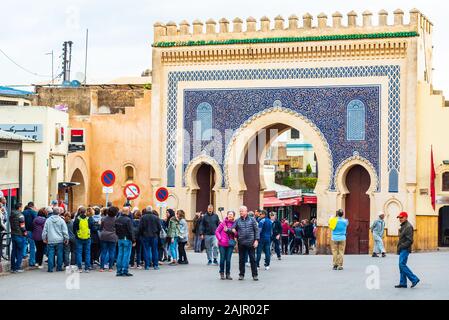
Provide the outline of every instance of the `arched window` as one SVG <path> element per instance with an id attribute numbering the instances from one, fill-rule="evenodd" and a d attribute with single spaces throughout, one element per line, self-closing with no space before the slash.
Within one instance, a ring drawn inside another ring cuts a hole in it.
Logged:
<path id="1" fill-rule="evenodd" d="M 444 172 L 442 175 L 442 191 L 449 191 L 449 172 Z"/>
<path id="2" fill-rule="evenodd" d="M 365 140 L 365 125 L 366 127 L 365 120 L 366 117 L 365 112 L 365 106 L 363 102 L 359 100 L 352 100 L 347 106 L 347 111 L 346 109 L 347 117 L 347 125 L 346 129 L 347 135 L 347 140 L 354 141 L 361 141 Z"/>
<path id="3" fill-rule="evenodd" d="M 125 165 L 125 181 L 132 181 L 134 180 L 135 172 L 134 167 L 130 165 Z"/>
<path id="4" fill-rule="evenodd" d="M 199 104 L 196 111 L 196 140 L 202 140 L 207 141 L 212 139 L 212 106 L 208 103 L 204 102 Z"/>

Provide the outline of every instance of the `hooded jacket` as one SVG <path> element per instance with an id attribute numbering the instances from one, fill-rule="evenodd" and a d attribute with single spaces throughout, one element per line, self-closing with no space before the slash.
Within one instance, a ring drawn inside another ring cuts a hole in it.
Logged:
<path id="1" fill-rule="evenodd" d="M 45 217 L 41 216 L 37 216 L 33 221 L 33 240 L 36 241 L 42 241 L 42 235 L 44 227 L 46 221 Z"/>
<path id="2" fill-rule="evenodd" d="M 51 217 L 46 220 L 42 234 L 43 240 L 47 240 L 49 244 L 55 244 L 62 243 L 65 241 L 69 240 L 69 236 L 67 226 L 65 222 L 61 217 L 56 215 L 52 215 Z"/>
<path id="3" fill-rule="evenodd" d="M 215 234 L 218 241 L 218 245 L 222 247 L 228 247 L 229 245 L 229 240 L 231 239 L 235 240 L 237 236 L 233 232 L 229 232 L 232 228 L 234 221 L 229 220 L 226 216 L 224 221 L 220 223 L 220 224 L 217 228 Z M 227 233 L 224 229 L 225 225 L 229 230 Z"/>

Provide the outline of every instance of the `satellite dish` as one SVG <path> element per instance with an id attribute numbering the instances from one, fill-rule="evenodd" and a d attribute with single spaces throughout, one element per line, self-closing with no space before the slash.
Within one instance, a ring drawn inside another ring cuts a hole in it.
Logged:
<path id="1" fill-rule="evenodd" d="M 80 87 L 81 85 L 80 81 L 76 80 L 72 80 L 70 83 L 70 86 L 73 87 Z"/>

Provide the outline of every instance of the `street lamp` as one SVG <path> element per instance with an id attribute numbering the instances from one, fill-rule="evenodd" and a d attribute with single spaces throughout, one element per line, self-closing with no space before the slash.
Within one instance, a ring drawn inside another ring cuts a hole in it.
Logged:
<path id="1" fill-rule="evenodd" d="M 51 72 L 52 77 L 51 81 L 53 86 L 54 82 L 54 57 L 53 50 L 50 52 L 45 54 L 47 55 L 51 55 L 52 61 L 52 68 L 51 66 L 52 71 Z"/>

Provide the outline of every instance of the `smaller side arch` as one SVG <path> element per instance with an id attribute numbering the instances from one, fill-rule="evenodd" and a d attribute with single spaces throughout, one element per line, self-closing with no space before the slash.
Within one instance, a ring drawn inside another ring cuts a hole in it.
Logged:
<path id="1" fill-rule="evenodd" d="M 220 166 L 217 161 L 213 158 L 209 156 L 205 155 L 200 155 L 191 160 L 186 168 L 185 173 L 185 177 L 186 187 L 191 190 L 198 190 L 199 188 L 196 177 L 198 170 L 202 164 L 207 164 L 211 166 L 214 170 L 215 176 L 215 184 L 212 190 L 216 191 L 221 187 L 223 179 L 223 175 Z"/>
<path id="2" fill-rule="evenodd" d="M 378 187 L 378 177 L 376 171 L 374 167 L 370 161 L 358 155 L 348 158 L 339 165 L 336 171 L 334 180 L 337 191 L 339 193 L 342 195 L 348 194 L 349 192 L 346 186 L 346 176 L 349 171 L 352 167 L 356 165 L 360 165 L 365 168 L 368 172 L 370 176 L 371 180 L 370 186 L 367 192 L 368 196 L 377 191 Z"/>

